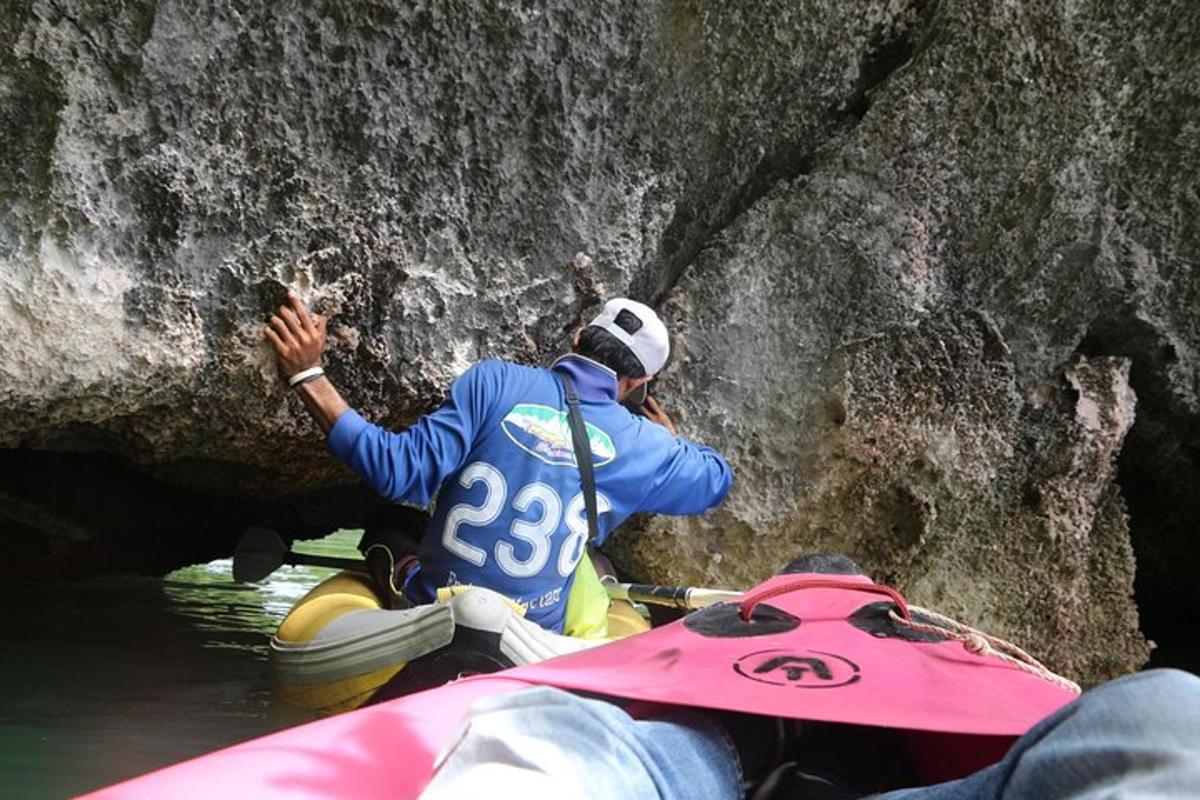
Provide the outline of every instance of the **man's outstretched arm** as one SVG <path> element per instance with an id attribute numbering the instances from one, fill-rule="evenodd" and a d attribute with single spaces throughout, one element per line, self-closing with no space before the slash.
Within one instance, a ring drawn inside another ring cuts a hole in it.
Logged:
<path id="1" fill-rule="evenodd" d="M 447 477 L 461 468 L 480 424 L 503 385 L 502 362 L 483 362 L 474 366 L 453 383 L 449 396 L 442 406 L 399 433 L 373 425 L 354 412 L 319 368 L 325 337 L 326 319 L 310 313 L 296 294 L 289 291 L 289 304 L 280 308 L 263 331 L 274 347 L 281 375 L 295 386 L 307 409 L 327 437 L 328 450 L 363 479 L 379 495 L 393 502 L 405 501 L 422 505 L 429 503 Z"/>
<path id="2" fill-rule="evenodd" d="M 279 370 L 285 380 L 311 369 L 319 367 L 326 337 L 326 317 L 312 315 L 298 295 L 289 289 L 288 296 L 289 305 L 281 306 L 272 317 L 263 332 L 274 348 Z M 311 380 L 304 381 L 294 389 L 300 396 L 307 410 L 323 431 L 327 435 L 338 418 L 351 409 L 325 375 L 321 374 Z"/>

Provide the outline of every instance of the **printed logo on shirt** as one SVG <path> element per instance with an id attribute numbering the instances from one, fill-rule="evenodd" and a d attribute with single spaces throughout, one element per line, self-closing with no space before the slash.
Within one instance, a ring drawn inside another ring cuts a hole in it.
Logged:
<path id="1" fill-rule="evenodd" d="M 515 405 L 502 421 L 501 426 L 508 438 L 525 451 L 548 464 L 564 466 L 576 466 L 575 458 L 567 412 L 536 404 L 522 404 Z M 616 457 L 616 450 L 612 438 L 605 432 L 589 422 L 585 422 L 593 464 L 599 466 L 609 463 Z"/>

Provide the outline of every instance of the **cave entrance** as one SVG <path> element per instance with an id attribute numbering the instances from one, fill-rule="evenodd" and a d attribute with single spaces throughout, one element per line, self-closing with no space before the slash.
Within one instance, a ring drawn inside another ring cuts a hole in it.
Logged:
<path id="1" fill-rule="evenodd" d="M 338 528 L 361 528 L 381 502 L 361 484 L 263 496 L 264 492 L 223 493 L 215 489 L 179 485 L 157 475 L 154 465 L 139 465 L 117 453 L 100 450 L 77 452 L 0 448 L 0 577 L 78 577 L 109 572 L 137 572 L 159 575 L 176 568 L 230 555 L 241 532 L 253 524 L 284 532 L 287 538 L 318 538 Z M 195 461 L 187 466 L 197 473 L 229 476 L 232 485 L 245 469 L 236 464 Z"/>
<path id="2" fill-rule="evenodd" d="M 1200 594 L 1195 583 L 1200 571 L 1200 549 L 1193 539 L 1200 524 L 1200 418 L 1175 388 L 1172 371 L 1179 369 L 1176 349 L 1160 331 L 1128 309 L 1120 315 L 1096 320 L 1078 350 L 1088 356 L 1121 356 L 1131 359 L 1130 383 L 1137 396 L 1137 414 L 1118 458 L 1118 481 L 1129 512 L 1131 538 L 1136 560 L 1135 596 L 1142 632 L 1157 645 L 1148 666 L 1172 666 L 1200 673 L 1200 639 L 1193 634 L 1200 611 Z"/>
<path id="3" fill-rule="evenodd" d="M 1200 639 L 1195 634 L 1200 602 L 1195 579 L 1200 569 L 1200 550 L 1192 539 L 1200 522 L 1200 450 L 1159 419 L 1134 422 L 1119 459 L 1119 482 L 1129 510 L 1131 538 L 1137 563 L 1135 594 L 1142 632 L 1157 644 L 1148 666 L 1159 667 L 1173 666 L 1200 673 Z"/>

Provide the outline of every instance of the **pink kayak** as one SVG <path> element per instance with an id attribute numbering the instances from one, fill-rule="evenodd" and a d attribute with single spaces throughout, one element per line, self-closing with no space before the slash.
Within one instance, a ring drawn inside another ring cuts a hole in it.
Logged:
<path id="1" fill-rule="evenodd" d="M 262 798 L 415 797 L 429 781 L 435 756 L 446 745 L 470 704 L 482 697 L 541 684 L 640 701 L 646 710 L 663 704 L 707 708 L 896 729 L 924 782 L 960 777 L 998 759 L 1013 740 L 1045 716 L 1077 697 L 1078 688 L 1049 672 L 1015 648 L 925 611 L 909 610 L 901 595 L 862 576 L 811 574 L 777 576 L 745 594 L 741 602 L 719 604 L 652 631 L 589 650 L 489 675 L 477 676 L 256 739 L 98 791 L 88 798 L 173 798 L 235 796 Z"/>

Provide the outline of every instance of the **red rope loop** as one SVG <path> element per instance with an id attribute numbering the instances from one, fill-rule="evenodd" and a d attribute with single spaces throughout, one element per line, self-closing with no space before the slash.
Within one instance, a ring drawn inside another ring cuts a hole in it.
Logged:
<path id="1" fill-rule="evenodd" d="M 879 594 L 889 597 L 898 608 L 904 620 L 911 621 L 911 616 L 905 598 L 896 590 L 887 586 L 842 578 L 816 578 L 798 575 L 792 580 L 747 594 L 739 605 L 739 613 L 743 621 L 749 621 L 755 607 L 768 599 L 802 589 L 819 588 L 829 588 L 842 589 Z"/>

